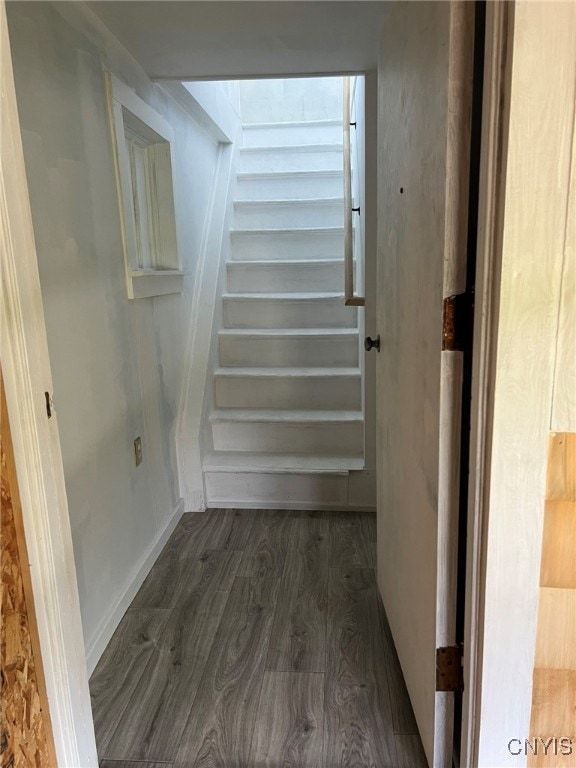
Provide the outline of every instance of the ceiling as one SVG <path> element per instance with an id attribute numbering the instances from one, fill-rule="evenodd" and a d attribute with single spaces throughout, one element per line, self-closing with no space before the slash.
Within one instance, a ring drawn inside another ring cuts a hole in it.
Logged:
<path id="1" fill-rule="evenodd" d="M 379 34 L 386 3 L 378 0 L 342 0 L 319 2 L 312 0 L 264 0 L 248 2 L 237 0 L 172 1 L 168 0 L 107 0 L 87 3 L 92 10 L 141 64 L 151 78 L 188 79 L 228 79 L 251 77 L 358 72 L 376 68 Z"/>

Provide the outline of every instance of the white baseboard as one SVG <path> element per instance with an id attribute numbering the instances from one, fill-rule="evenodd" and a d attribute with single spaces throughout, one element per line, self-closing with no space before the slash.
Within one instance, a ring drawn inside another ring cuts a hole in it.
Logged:
<path id="1" fill-rule="evenodd" d="M 368 470 L 341 472 L 315 472 L 298 471 L 287 473 L 283 471 L 234 471 L 204 470 L 206 505 L 210 508 L 259 508 L 313 510 L 374 510 L 376 502 L 375 472 Z"/>
<path id="2" fill-rule="evenodd" d="M 219 500 L 215 499 L 210 501 L 209 510 L 237 508 L 246 509 L 266 509 L 316 511 L 325 511 L 327 510 L 336 512 L 343 511 L 372 512 L 376 511 L 376 506 L 341 505 L 324 503 L 288 502 L 270 501 L 266 502 L 258 501 L 241 501 Z"/>
<path id="3" fill-rule="evenodd" d="M 86 663 L 89 677 L 92 673 L 122 618 L 151 569 L 164 546 L 181 518 L 184 511 L 184 500 L 180 499 L 171 514 L 165 527 L 158 535 L 136 565 L 129 581 L 124 590 L 101 621 L 92 639 L 86 646 Z"/>

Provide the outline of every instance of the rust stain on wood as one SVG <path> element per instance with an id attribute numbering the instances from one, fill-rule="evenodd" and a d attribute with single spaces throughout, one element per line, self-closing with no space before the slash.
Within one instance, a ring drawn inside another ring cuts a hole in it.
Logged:
<path id="1" fill-rule="evenodd" d="M 1 595 L 0 663 L 1 669 L 0 768 L 16 768 L 32 766 L 39 768 L 56 765 L 43 678 L 39 660 L 36 624 L 32 605 L 25 543 L 3 383 L 0 376 L 1 402 L 1 439 L 0 443 L 1 495 L 0 503 Z"/>

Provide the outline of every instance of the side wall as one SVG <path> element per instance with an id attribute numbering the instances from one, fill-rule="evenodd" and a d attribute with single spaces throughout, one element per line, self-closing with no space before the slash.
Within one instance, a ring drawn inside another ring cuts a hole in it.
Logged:
<path id="1" fill-rule="evenodd" d="M 527 765 L 523 741 L 531 736 L 571 736 L 561 731 L 562 723 L 533 719 L 530 725 L 535 659 L 538 669 L 533 690 L 538 709 L 546 696 L 561 703 L 555 686 L 571 676 L 552 675 L 543 660 L 542 635 L 536 644 L 539 597 L 541 615 L 550 609 L 550 602 L 542 597 L 540 570 L 545 513 L 546 485 L 549 443 L 554 446 L 554 433 L 575 432 L 576 380 L 574 373 L 575 228 L 573 199 L 570 195 L 570 169 L 574 154 L 574 107 L 576 96 L 576 6 L 572 3 L 533 3 L 522 0 L 515 4 L 508 146 L 507 150 L 499 317 L 493 391 L 493 422 L 489 473 L 490 487 L 487 528 L 478 754 L 470 762 L 481 767 Z M 574 647 L 573 607 L 569 608 L 570 596 L 565 595 L 552 610 L 561 632 L 573 631 L 563 655 L 552 663 L 575 664 L 567 649 Z M 567 710 L 573 724 L 575 687 Z M 562 553 L 558 549 L 554 558 L 559 565 Z M 573 764 L 566 757 L 561 765 Z M 560 641 L 558 634 L 548 640 Z"/>
<path id="2" fill-rule="evenodd" d="M 218 139 L 148 78 L 139 66 L 86 7 L 71 4 L 13 3 L 8 10 L 17 92 L 54 383 L 54 399 L 58 415 L 88 664 L 92 669 L 122 613 L 183 509 L 177 471 L 175 432 L 181 394 L 190 312 L 194 300 L 195 276 L 214 206 L 209 203 L 216 180 L 220 155 Z M 174 131 L 173 161 L 178 237 L 186 277 L 184 293 L 130 301 L 126 294 L 116 187 L 102 71 L 112 71 L 170 123 Z M 138 468 L 134 463 L 133 440 L 142 436 L 144 461 Z M 219 243 L 213 244 L 212 258 L 220 258 Z M 219 88 L 219 99 L 229 106 L 228 96 Z"/>

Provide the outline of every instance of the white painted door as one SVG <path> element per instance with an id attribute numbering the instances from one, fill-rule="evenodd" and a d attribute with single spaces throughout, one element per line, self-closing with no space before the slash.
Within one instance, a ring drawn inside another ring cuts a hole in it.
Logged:
<path id="1" fill-rule="evenodd" d="M 377 363 L 378 571 L 379 584 L 429 764 L 444 768 L 451 765 L 454 693 L 435 693 L 435 649 L 454 642 L 462 353 L 442 351 L 443 298 L 464 290 L 466 240 L 473 27 L 473 3 L 398 3 L 391 5 L 384 20 L 379 64 L 378 175 L 377 329 L 382 341 Z"/>

